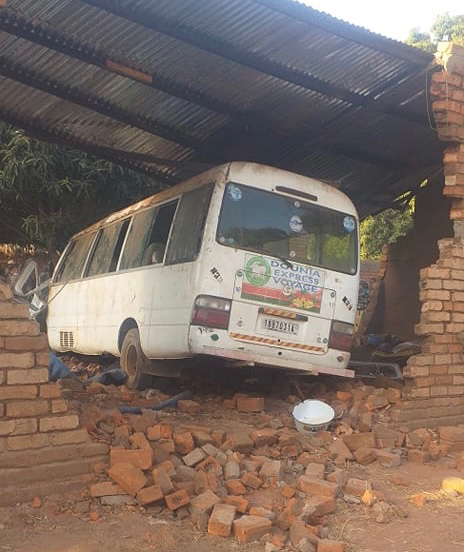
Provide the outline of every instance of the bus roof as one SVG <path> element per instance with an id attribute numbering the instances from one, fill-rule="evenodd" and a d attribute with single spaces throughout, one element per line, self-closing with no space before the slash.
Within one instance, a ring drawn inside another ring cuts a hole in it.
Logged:
<path id="1" fill-rule="evenodd" d="M 317 192 L 321 197 L 321 204 L 327 206 L 333 202 L 332 208 L 336 208 L 357 216 L 356 210 L 350 199 L 342 192 L 338 190 L 331 184 L 284 170 L 264 165 L 253 163 L 236 161 L 220 165 L 180 183 L 139 201 L 113 213 L 75 234 L 71 239 L 90 233 L 104 226 L 130 216 L 137 212 L 180 195 L 220 176 L 226 177 L 234 181 L 256 186 L 265 189 L 281 184 L 303 192 L 308 191 L 308 183 L 317 187 Z"/>

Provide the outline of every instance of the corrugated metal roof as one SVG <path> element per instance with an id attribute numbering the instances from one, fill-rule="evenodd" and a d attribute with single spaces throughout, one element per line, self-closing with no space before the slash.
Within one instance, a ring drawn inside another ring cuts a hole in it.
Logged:
<path id="1" fill-rule="evenodd" d="M 149 172 L 172 183 L 203 167 L 233 160 L 249 160 L 268 164 L 335 182 L 352 197 L 363 215 L 379 209 L 407 188 L 412 188 L 441 162 L 441 148 L 427 115 L 426 80 L 434 56 L 336 19 L 291 0 L 8 0 L 0 12 L 0 115 L 43 137 L 68 143 Z"/>

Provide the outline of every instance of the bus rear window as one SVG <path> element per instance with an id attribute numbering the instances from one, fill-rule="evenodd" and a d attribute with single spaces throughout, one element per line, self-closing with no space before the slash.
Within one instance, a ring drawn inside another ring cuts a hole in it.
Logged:
<path id="1" fill-rule="evenodd" d="M 352 215 L 296 199 L 230 182 L 226 187 L 217 232 L 217 240 L 220 244 L 278 257 L 327 269 L 350 274 L 355 274 L 357 270 L 357 219 Z"/>

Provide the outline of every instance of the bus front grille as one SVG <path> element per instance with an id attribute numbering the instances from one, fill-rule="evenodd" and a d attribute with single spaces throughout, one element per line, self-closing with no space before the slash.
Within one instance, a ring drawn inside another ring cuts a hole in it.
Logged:
<path id="1" fill-rule="evenodd" d="M 73 332 L 61 331 L 60 332 L 60 347 L 65 348 L 73 348 L 74 346 L 74 337 Z"/>

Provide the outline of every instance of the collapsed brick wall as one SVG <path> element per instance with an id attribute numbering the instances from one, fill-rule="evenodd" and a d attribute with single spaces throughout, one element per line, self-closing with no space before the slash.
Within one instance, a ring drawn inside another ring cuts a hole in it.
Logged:
<path id="1" fill-rule="evenodd" d="M 453 222 L 454 238 L 438 240 L 439 256 L 437 262 L 420 271 L 420 296 L 421 308 L 420 321 L 415 328 L 416 334 L 423 337 L 422 353 L 410 358 L 403 374 L 407 378 L 401 406 L 392 413 L 395 422 L 408 423 L 417 427 L 421 425 L 444 425 L 464 422 L 464 202 L 464 48 L 453 44 L 444 43 L 439 46 L 439 55 L 443 64 L 443 70 L 432 74 L 431 92 L 432 108 L 439 139 L 448 143 L 444 153 L 444 170 L 445 178 L 444 195 L 451 198 L 450 218 Z"/>
<path id="2" fill-rule="evenodd" d="M 28 307 L 13 301 L 11 289 L 6 284 L 0 283 L 0 489 L 0 505 L 28 500 L 39 494 L 46 494 L 71 486 L 79 485 L 79 481 L 65 479 L 89 473 L 94 462 L 106 459 L 107 446 L 91 442 L 87 430 L 79 428 L 79 416 L 70 410 L 68 402 L 62 398 L 60 386 L 48 382 L 48 364 L 49 360 L 46 336 L 40 333 L 38 324 L 29 318 Z"/>

